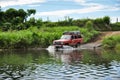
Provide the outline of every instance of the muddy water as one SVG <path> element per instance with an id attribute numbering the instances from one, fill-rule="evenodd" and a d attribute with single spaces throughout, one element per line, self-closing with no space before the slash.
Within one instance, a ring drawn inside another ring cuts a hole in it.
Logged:
<path id="1" fill-rule="evenodd" d="M 75 50 L 61 50 L 57 51 L 37 50 L 21 51 L 6 51 L 0 52 L 0 80 L 120 80 L 120 53 L 119 51 L 117 52 L 113 50 L 109 51 L 105 50 L 77 50 L 73 49 Z"/>

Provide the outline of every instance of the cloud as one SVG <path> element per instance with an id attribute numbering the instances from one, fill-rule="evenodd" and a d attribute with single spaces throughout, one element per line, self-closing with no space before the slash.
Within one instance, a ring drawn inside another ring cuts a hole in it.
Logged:
<path id="1" fill-rule="evenodd" d="M 28 7 L 39 7 L 41 5 L 35 4 L 30 4 L 32 5 L 28 5 Z"/>
<path id="2" fill-rule="evenodd" d="M 92 2 L 91 0 L 91 2 L 87 0 L 73 0 L 74 2 L 82 6 L 87 7 L 92 7 L 101 6 L 102 4 Z"/>
<path id="3" fill-rule="evenodd" d="M 105 11 L 119 11 L 120 9 L 119 7 L 115 7 L 109 6 L 110 7 L 106 7 L 106 9 L 103 10 Z"/>
<path id="4" fill-rule="evenodd" d="M 85 3 L 87 1 L 85 0 L 73 0 L 74 2 L 79 3 Z"/>
<path id="5" fill-rule="evenodd" d="M 0 6 L 3 7 L 11 6 L 18 5 L 23 5 L 36 3 L 42 3 L 46 1 L 47 0 L 3 0 L 1 1 L 0 2 Z"/>
<path id="6" fill-rule="evenodd" d="M 87 14 L 96 12 L 101 11 L 107 12 L 110 11 L 119 11 L 120 9 L 119 7 L 112 6 L 99 4 L 90 3 L 91 5 L 87 7 L 85 7 L 81 9 L 74 9 L 60 10 L 53 11 L 45 12 L 38 12 L 37 11 L 36 16 L 57 16 L 55 17 L 60 16 L 58 17 L 68 16 L 74 14 L 82 14 L 89 13 Z"/>
<path id="7" fill-rule="evenodd" d="M 63 10 L 59 10 L 46 12 L 39 12 L 35 15 L 44 16 L 65 16 L 71 14 L 80 14 L 93 12 L 100 11 L 105 7 L 101 5 L 98 6 L 90 7 L 89 7 L 81 9 L 77 9 Z"/>

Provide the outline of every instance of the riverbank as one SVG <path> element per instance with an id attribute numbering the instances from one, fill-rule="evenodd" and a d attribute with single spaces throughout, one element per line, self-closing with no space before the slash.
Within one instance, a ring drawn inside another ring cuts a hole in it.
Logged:
<path id="1" fill-rule="evenodd" d="M 102 43 L 104 48 L 113 49 L 120 50 L 120 31 L 116 31 L 118 32 L 110 32 L 112 33 L 108 36 L 106 37 L 105 38 Z"/>
<path id="2" fill-rule="evenodd" d="M 110 40 L 105 40 L 107 39 L 111 39 L 111 37 L 114 36 L 118 35 L 118 36 L 120 35 L 120 31 L 109 31 L 103 32 L 91 31 L 91 35 L 92 34 L 91 36 L 88 31 L 86 30 L 88 29 L 85 29 L 77 27 L 73 26 L 75 27 L 68 28 L 70 27 L 66 27 L 44 28 L 39 29 L 35 28 L 30 28 L 27 30 L 18 31 L 10 32 L 0 32 L 1 33 L 0 36 L 0 45 L 1 43 L 0 47 L 1 47 L 0 51 L 2 51 L 2 49 L 18 49 L 39 50 L 44 49 L 50 45 L 51 45 L 53 40 L 60 38 L 60 35 L 61 37 L 63 30 L 64 32 L 64 29 L 69 31 L 72 30 L 80 30 L 84 37 L 84 44 L 81 44 L 80 49 L 96 49 L 101 48 L 101 46 L 105 48 L 106 48 L 106 45 L 109 46 L 109 44 L 113 44 L 110 46 L 114 46 L 117 49 L 119 49 L 119 44 L 116 45 L 116 44 L 109 43 Z M 111 40 L 111 42 L 115 42 L 117 41 L 113 41 Z M 88 33 L 85 32 L 87 31 Z M 112 39 L 115 40 L 117 39 Z M 54 29 L 54 33 L 53 31 Z"/>
<path id="3" fill-rule="evenodd" d="M 113 42 L 114 42 L 118 43 L 116 42 L 119 41 L 120 41 L 120 40 L 117 40 L 118 39 L 120 38 L 118 36 L 120 35 L 120 31 L 103 31 L 105 32 L 100 32 L 100 34 L 94 39 L 89 43 L 84 44 L 79 47 L 82 49 L 94 49 L 102 47 L 106 48 L 110 48 L 108 47 L 114 48 L 111 46 L 115 46 L 113 47 L 117 46 L 119 46 L 115 48 L 119 48 L 120 43 L 118 44 L 117 45 L 112 43 Z M 113 37 L 116 36 L 117 39 L 115 39 L 111 40 L 111 42 L 109 42 L 109 38 L 110 39 Z M 117 41 L 113 41 L 115 40 Z M 111 45 L 110 46 L 110 44 L 111 44 Z"/>

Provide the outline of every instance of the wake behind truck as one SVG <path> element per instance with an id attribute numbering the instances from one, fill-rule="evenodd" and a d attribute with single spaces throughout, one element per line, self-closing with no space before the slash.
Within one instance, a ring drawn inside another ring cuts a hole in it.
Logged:
<path id="1" fill-rule="evenodd" d="M 54 40 L 53 42 L 53 46 L 54 44 L 55 48 L 63 48 L 64 45 L 75 47 L 81 46 L 80 45 L 82 42 L 83 44 L 83 38 L 80 32 L 81 31 L 66 31 L 66 33 L 65 31 L 59 40 Z"/>

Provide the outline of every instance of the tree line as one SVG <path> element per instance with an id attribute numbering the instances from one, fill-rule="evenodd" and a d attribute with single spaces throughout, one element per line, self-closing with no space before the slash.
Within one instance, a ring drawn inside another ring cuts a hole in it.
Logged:
<path id="1" fill-rule="evenodd" d="M 30 27 L 35 27 L 39 28 L 43 26 L 47 27 L 51 27 L 66 26 L 73 26 L 84 27 L 86 24 L 86 22 L 91 21 L 93 23 L 93 27 L 97 30 L 120 30 L 120 22 L 114 23 L 115 24 L 110 23 L 110 17 L 108 16 L 104 16 L 103 18 L 89 19 L 90 18 L 84 19 L 78 19 L 74 20 L 74 19 L 69 17 L 65 17 L 65 19 L 61 21 L 59 20 L 55 22 L 49 21 L 51 20 L 44 21 L 40 18 L 38 19 L 34 19 L 36 18 L 32 17 L 28 20 L 27 21 L 28 17 L 30 17 L 33 13 L 33 16 L 36 12 L 36 10 L 34 9 L 29 9 L 26 11 L 22 9 L 19 9 L 17 10 L 13 8 L 10 8 L 5 11 L 2 11 L 0 7 L 0 30 L 4 31 L 13 30 L 21 30 L 28 29 Z"/>
<path id="2" fill-rule="evenodd" d="M 3 12 L 0 8 L 0 29 L 2 29 L 4 31 L 11 30 L 9 29 L 13 30 L 17 29 L 15 30 L 20 30 L 28 27 L 29 26 L 31 25 L 29 25 L 27 26 L 27 18 L 31 15 L 36 13 L 36 10 L 34 9 L 29 9 L 26 11 L 22 9 L 17 10 L 13 8 L 9 8 L 8 10 L 4 11 Z"/>

